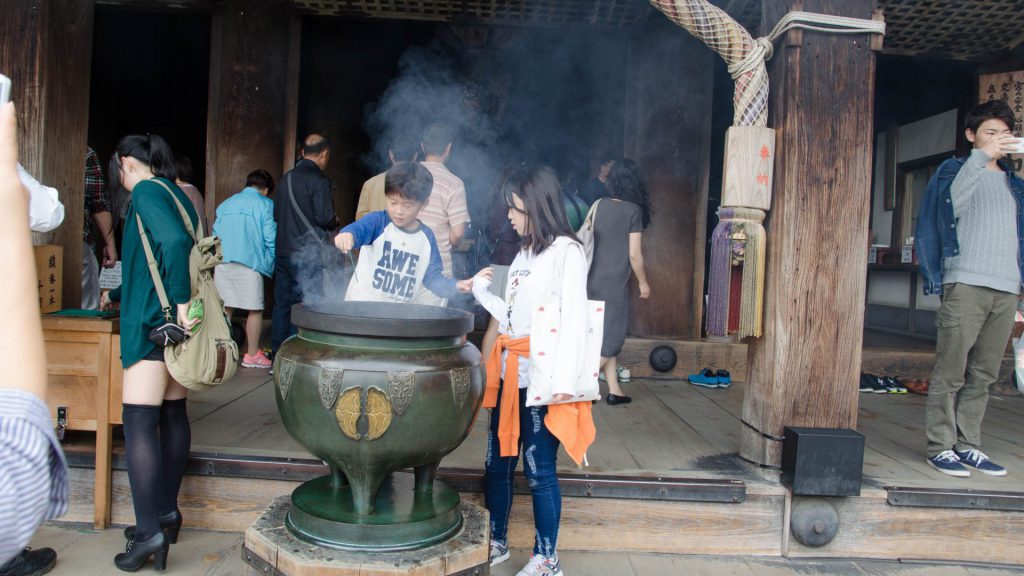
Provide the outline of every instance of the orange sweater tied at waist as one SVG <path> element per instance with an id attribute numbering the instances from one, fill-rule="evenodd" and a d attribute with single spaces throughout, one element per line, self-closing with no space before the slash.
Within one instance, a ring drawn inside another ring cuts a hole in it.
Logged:
<path id="1" fill-rule="evenodd" d="M 483 408 L 493 408 L 497 406 L 499 389 L 502 390 L 501 405 L 498 415 L 498 435 L 501 457 L 517 456 L 520 432 L 519 398 L 519 358 L 530 358 L 529 336 L 511 340 L 508 335 L 500 334 L 486 362 L 486 383 L 483 401 Z M 592 403 L 588 401 L 553 404 L 547 406 L 548 411 L 544 421 L 547 428 L 561 443 L 574 462 L 579 466 L 584 460 L 587 448 L 593 443 L 596 433 L 592 415 Z M 508 354 L 506 359 L 504 386 L 500 383 L 502 353 L 507 350 Z"/>

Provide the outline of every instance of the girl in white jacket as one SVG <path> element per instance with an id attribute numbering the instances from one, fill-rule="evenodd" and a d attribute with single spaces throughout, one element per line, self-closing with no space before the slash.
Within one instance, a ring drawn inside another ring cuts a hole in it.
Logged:
<path id="1" fill-rule="evenodd" d="M 562 575 L 556 550 L 561 504 L 556 468 L 556 455 L 561 442 L 572 457 L 579 461 L 594 435 L 590 401 L 566 403 L 577 396 L 576 383 L 581 368 L 587 321 L 587 264 L 585 255 L 566 218 L 557 176 L 550 167 L 522 166 L 507 179 L 503 192 L 512 228 L 522 237 L 522 248 L 510 266 L 504 299 L 488 292 L 489 279 L 478 276 L 472 285 L 475 297 L 499 322 L 499 336 L 487 364 L 487 385 L 483 406 L 492 408 L 486 457 L 485 500 L 492 521 L 491 566 L 509 558 L 507 532 L 513 492 L 513 478 L 521 446 L 524 456 L 524 471 L 532 494 L 536 534 L 531 560 L 516 576 Z M 546 306 L 557 306 L 560 310 L 559 328 L 545 328 L 545 332 L 560 332 L 555 340 L 530 337 L 536 311 Z M 545 374 L 551 375 L 548 397 L 527 398 L 531 361 L 546 363 Z"/>

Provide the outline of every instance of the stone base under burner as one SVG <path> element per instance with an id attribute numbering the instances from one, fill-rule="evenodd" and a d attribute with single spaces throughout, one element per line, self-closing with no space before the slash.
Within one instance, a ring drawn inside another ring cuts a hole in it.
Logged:
<path id="1" fill-rule="evenodd" d="M 488 514 L 482 507 L 463 501 L 458 505 L 463 518 L 462 526 L 453 538 L 437 545 L 410 551 L 396 552 L 355 552 L 338 550 L 315 545 L 298 538 L 285 526 L 285 520 L 292 505 L 290 496 L 277 497 L 246 532 L 242 555 L 243 559 L 249 566 L 248 575 L 301 576 L 392 576 L 396 575 L 421 576 L 473 576 L 489 574 L 489 557 Z"/>

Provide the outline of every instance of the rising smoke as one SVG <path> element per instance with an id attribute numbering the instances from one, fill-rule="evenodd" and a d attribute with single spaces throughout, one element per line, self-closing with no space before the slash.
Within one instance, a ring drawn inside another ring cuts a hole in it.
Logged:
<path id="1" fill-rule="evenodd" d="M 484 223 L 494 199 L 487 194 L 500 168 L 508 162 L 524 161 L 554 166 L 570 189 L 584 182 L 596 157 L 608 152 L 622 154 L 626 39 L 612 32 L 587 28 L 564 30 L 517 28 L 461 29 L 455 26 L 441 29 L 436 40 L 426 46 L 412 46 L 401 56 L 398 74 L 375 104 L 368 106 L 363 126 L 374 144 L 366 162 L 377 172 L 387 168 L 387 149 L 397 136 L 406 135 L 418 138 L 425 126 L 437 120 L 448 125 L 456 136 L 448 167 L 466 183 L 471 216 L 476 224 Z"/>
<path id="2" fill-rule="evenodd" d="M 302 302 L 308 306 L 318 309 L 332 309 L 345 300 L 345 294 L 354 269 L 348 257 L 340 253 L 332 242 L 310 242 L 298 251 L 293 253 L 290 258 L 299 271 L 298 283 L 303 295 Z"/>
<path id="3" fill-rule="evenodd" d="M 387 151 L 396 138 L 404 135 L 418 141 L 425 127 L 434 122 L 444 122 L 454 134 L 453 151 L 447 167 L 465 182 L 473 230 L 469 234 L 481 231 L 494 205 L 502 201 L 490 193 L 494 179 L 505 163 L 528 162 L 550 165 L 559 172 L 565 189 L 571 193 L 593 175 L 591 169 L 601 154 L 621 154 L 623 145 L 627 37 L 613 31 L 583 27 L 573 30 L 526 28 L 470 29 L 440 25 L 434 41 L 408 47 L 399 59 L 397 73 L 377 100 L 365 106 L 362 128 L 370 138 L 371 148 L 363 155 L 363 164 L 374 174 L 388 169 Z M 304 302 L 324 306 L 343 300 L 350 273 L 332 246 L 293 256 L 309 266 L 303 275 Z M 315 277 L 315 269 L 323 267 L 329 271 L 326 283 Z M 457 271 L 456 276 L 464 277 L 476 270 Z M 374 58 L 372 54 L 363 52 L 359 58 Z M 390 68 L 390 62 L 380 62 L 382 68 Z"/>

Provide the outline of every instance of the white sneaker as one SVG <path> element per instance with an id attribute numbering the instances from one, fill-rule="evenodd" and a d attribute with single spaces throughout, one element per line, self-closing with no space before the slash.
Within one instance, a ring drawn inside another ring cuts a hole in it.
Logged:
<path id="1" fill-rule="evenodd" d="M 617 379 L 619 383 L 629 383 L 631 379 L 631 373 L 629 368 L 622 365 L 617 365 L 616 369 Z M 602 370 L 599 375 L 599 380 L 602 382 L 606 382 L 606 376 Z"/>
<path id="2" fill-rule="evenodd" d="M 489 556 L 490 566 L 495 566 L 509 559 L 510 553 L 507 543 L 501 543 L 492 539 L 490 543 L 490 551 Z"/>
<path id="3" fill-rule="evenodd" d="M 516 576 L 564 576 L 557 556 L 551 557 L 538 554 L 531 554 L 530 560 L 525 567 L 516 574 Z"/>

